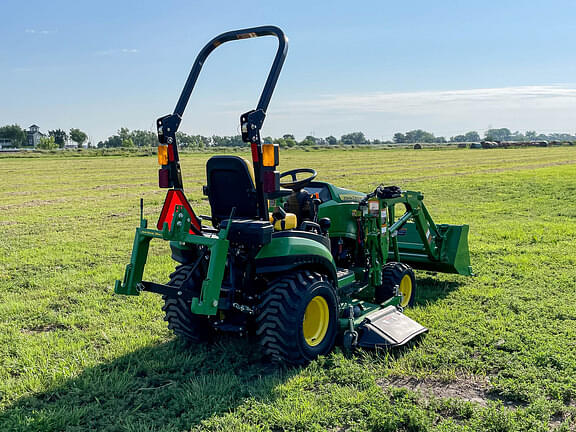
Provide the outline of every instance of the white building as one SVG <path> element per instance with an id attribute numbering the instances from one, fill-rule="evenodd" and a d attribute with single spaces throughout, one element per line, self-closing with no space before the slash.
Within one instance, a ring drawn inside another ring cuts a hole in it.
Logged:
<path id="1" fill-rule="evenodd" d="M 35 125 L 31 125 L 28 130 L 27 133 L 27 145 L 35 148 L 38 144 L 40 140 L 41 137 L 46 136 L 40 132 L 39 131 L 39 126 Z"/>

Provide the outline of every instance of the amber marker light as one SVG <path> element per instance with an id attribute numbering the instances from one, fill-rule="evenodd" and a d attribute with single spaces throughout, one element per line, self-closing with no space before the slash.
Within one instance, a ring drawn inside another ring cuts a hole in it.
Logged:
<path id="1" fill-rule="evenodd" d="M 159 165 L 167 165 L 168 163 L 168 146 L 166 145 L 159 144 L 158 147 L 157 153 L 158 157 L 158 161 Z"/>
<path id="2" fill-rule="evenodd" d="M 272 144 L 262 144 L 262 158 L 264 167 L 273 167 L 277 166 L 279 162 L 279 158 L 278 145 Z"/>

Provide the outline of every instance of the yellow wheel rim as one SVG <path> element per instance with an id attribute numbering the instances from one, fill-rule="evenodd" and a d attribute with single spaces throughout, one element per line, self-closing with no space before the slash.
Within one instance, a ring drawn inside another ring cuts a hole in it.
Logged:
<path id="1" fill-rule="evenodd" d="M 400 283 L 399 290 L 402 297 L 400 304 L 401 307 L 407 307 L 410 302 L 412 295 L 413 286 L 412 285 L 412 278 L 407 274 L 403 276 L 403 277 Z"/>
<path id="2" fill-rule="evenodd" d="M 308 304 L 305 311 L 302 327 L 305 340 L 309 346 L 317 346 L 323 341 L 328 329 L 330 318 L 330 314 L 327 302 L 322 296 L 315 296 Z"/>

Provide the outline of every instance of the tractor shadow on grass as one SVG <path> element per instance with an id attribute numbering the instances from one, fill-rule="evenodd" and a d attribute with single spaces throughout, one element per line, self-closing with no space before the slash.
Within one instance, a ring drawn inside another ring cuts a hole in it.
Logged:
<path id="1" fill-rule="evenodd" d="M 414 301 L 414 305 L 424 305 L 436 302 L 445 298 L 458 288 L 463 282 L 456 280 L 442 280 L 432 273 L 425 273 L 423 272 L 416 275 L 417 286 L 417 293 Z"/>
<path id="2" fill-rule="evenodd" d="M 189 346 L 178 340 L 142 348 L 103 364 L 87 368 L 75 378 L 66 380 L 47 391 L 22 398 L 0 412 L 0 423 L 2 431 L 56 431 L 80 431 L 84 430 L 117 431 L 187 430 L 203 420 L 232 410 L 250 398 L 260 401 L 275 400 L 275 388 L 297 373 L 300 369 L 284 369 L 266 361 L 252 341 L 231 337 L 219 337 L 214 344 L 207 346 Z"/>
<path id="3" fill-rule="evenodd" d="M 278 397 L 277 387 L 302 370 L 298 368 L 283 368 L 272 364 L 263 357 L 256 340 L 220 335 L 211 346 L 189 346 L 178 340 L 171 341 L 141 348 L 93 367 L 86 368 L 76 377 L 62 381 L 46 391 L 21 398 L 0 412 L 1 431 L 80 431 L 87 430 L 110 431 L 171 431 L 188 430 L 204 420 L 227 413 L 250 399 L 268 403 Z M 443 281 L 431 276 L 418 275 L 419 291 L 415 304 L 426 304 L 445 298 L 461 284 L 455 281 Z M 390 360 L 400 358 L 420 343 L 417 338 L 404 346 L 390 350 L 357 350 L 356 361 L 374 361 L 386 358 Z"/>

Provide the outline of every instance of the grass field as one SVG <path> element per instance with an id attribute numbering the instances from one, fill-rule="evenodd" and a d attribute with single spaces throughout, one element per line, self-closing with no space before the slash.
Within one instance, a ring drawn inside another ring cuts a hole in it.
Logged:
<path id="1" fill-rule="evenodd" d="M 187 348 L 174 339 L 163 321 L 159 296 L 148 294 L 135 298 L 114 296 L 112 286 L 129 260 L 140 197 L 144 198 L 146 216 L 155 223 L 165 192 L 158 189 L 155 157 L 0 159 L 0 431 L 177 431 L 190 430 L 245 431 L 421 431 L 518 431 L 575 430 L 576 424 L 576 151 L 573 147 L 496 150 L 388 151 L 284 151 L 280 168 L 315 167 L 320 179 L 368 193 L 381 182 L 421 191 L 436 222 L 469 224 L 474 278 L 417 272 L 421 290 L 415 307 L 406 313 L 430 329 L 429 333 L 401 350 L 360 352 L 349 358 L 339 350 L 303 369 L 281 369 L 265 363 L 254 341 L 230 337 L 221 338 L 212 346 Z M 194 154 L 183 157 L 184 185 L 198 214 L 209 212 L 201 192 L 208 154 Z M 154 244 L 146 279 L 164 281 L 172 267 L 165 244 Z"/>

